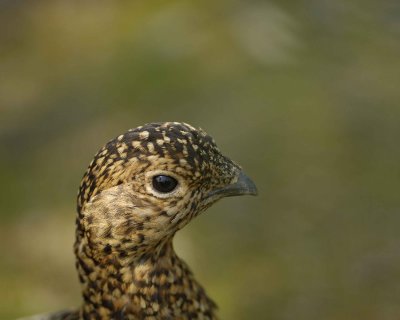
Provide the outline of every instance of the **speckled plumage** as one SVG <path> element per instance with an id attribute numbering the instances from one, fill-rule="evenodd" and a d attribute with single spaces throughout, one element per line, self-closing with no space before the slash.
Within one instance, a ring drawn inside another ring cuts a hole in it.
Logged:
<path id="1" fill-rule="evenodd" d="M 83 304 L 79 310 L 63 314 L 64 318 L 58 317 L 53 319 L 205 319 L 216 319 L 216 306 L 196 280 L 188 267 L 175 253 L 172 244 L 174 234 L 202 211 L 222 197 L 245 194 L 256 194 L 255 186 L 242 172 L 239 166 L 221 154 L 212 138 L 203 131 L 184 123 L 167 122 L 149 124 L 130 130 L 107 143 L 95 156 L 83 178 L 78 193 L 76 241 L 74 247 L 76 263 L 83 294 Z M 162 174 L 173 177 L 179 184 L 170 194 L 159 193 L 152 185 L 152 177 Z"/>

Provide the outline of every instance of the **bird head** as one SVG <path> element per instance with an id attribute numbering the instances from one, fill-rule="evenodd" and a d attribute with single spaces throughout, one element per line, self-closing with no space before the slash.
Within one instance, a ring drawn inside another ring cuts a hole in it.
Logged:
<path id="1" fill-rule="evenodd" d="M 240 167 L 220 152 L 212 138 L 203 131 L 184 123 L 172 122 L 152 123 L 130 130 L 107 143 L 95 156 L 81 182 L 78 197 L 78 234 L 87 238 L 90 247 L 100 255 L 114 253 L 124 256 L 132 254 L 139 256 L 147 253 L 152 248 L 173 237 L 175 233 L 201 212 L 222 197 L 250 194 L 254 196 L 257 192 L 255 185 L 242 171 Z"/>

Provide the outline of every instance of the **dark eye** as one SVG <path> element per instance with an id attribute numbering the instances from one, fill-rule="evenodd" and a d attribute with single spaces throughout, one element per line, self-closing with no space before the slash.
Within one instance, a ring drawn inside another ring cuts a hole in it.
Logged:
<path id="1" fill-rule="evenodd" d="M 164 193 L 168 193 L 174 190 L 178 184 L 177 180 L 169 176 L 165 175 L 157 175 L 155 176 L 154 176 L 152 181 L 153 185 L 153 188 L 159 192 Z"/>

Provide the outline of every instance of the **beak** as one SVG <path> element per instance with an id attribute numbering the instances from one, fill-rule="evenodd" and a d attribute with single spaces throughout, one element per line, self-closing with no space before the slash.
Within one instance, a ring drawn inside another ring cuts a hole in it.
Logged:
<path id="1" fill-rule="evenodd" d="M 227 186 L 214 190 L 209 193 L 209 197 L 219 195 L 217 196 L 224 197 L 244 195 L 257 195 L 257 190 L 256 186 L 252 180 L 246 175 L 242 172 L 240 172 L 237 180 L 235 183 L 227 185 Z"/>

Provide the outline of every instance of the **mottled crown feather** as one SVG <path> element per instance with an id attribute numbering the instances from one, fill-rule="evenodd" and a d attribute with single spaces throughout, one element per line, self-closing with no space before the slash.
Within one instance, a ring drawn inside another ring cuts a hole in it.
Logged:
<path id="1" fill-rule="evenodd" d="M 110 141 L 96 154 L 83 177 L 78 194 L 77 210 L 79 214 L 84 204 L 101 191 L 125 182 L 129 171 L 128 168 L 136 163 L 142 164 L 142 170 L 146 169 L 146 164 L 161 158 L 173 159 L 178 165 L 184 161 L 187 170 L 194 174 L 204 175 L 211 167 L 221 175 L 230 175 L 237 165 L 221 154 L 212 137 L 202 130 L 185 123 L 175 122 L 164 122 L 162 123 L 151 123 L 132 129 Z"/>

